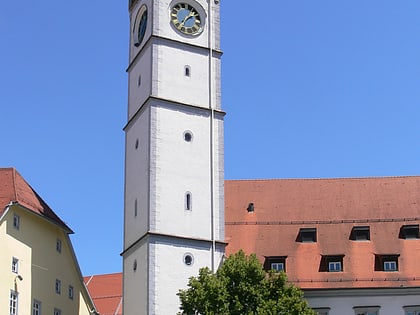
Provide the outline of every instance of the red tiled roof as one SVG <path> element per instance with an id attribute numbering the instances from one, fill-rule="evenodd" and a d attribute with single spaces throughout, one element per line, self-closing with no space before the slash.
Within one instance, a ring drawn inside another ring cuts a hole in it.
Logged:
<path id="1" fill-rule="evenodd" d="M 44 217 L 56 223 L 65 229 L 70 233 L 73 233 L 71 229 L 64 223 L 44 201 L 37 193 L 14 168 L 0 168 L 0 216 L 3 214 L 7 206 L 12 203 L 16 203 L 35 213 Z"/>
<path id="2" fill-rule="evenodd" d="M 420 285 L 420 270 L 417 262 L 420 257 L 420 240 L 406 240 L 398 238 L 401 225 L 420 224 L 420 176 L 404 177 L 325 179 L 234 180 L 225 180 L 225 214 L 227 254 L 233 253 L 241 249 L 248 253 L 256 253 L 262 262 L 266 256 L 286 256 L 286 272 L 290 280 L 297 283 L 303 288 L 362 287 L 384 287 Z M 374 271 L 375 255 L 399 254 L 399 270 L 395 272 Z M 320 272 L 320 263 L 322 255 L 343 255 L 344 272 Z M 366 242 L 355 242 L 348 238 L 354 226 L 370 226 L 371 240 Z M 312 244 L 298 242 L 297 238 L 300 228 L 317 228 L 317 242 Z M 254 203 L 254 212 L 248 212 L 247 208 L 250 203 Z"/>
<path id="3" fill-rule="evenodd" d="M 84 277 L 84 281 L 97 310 L 101 315 L 122 315 L 122 273 L 115 273 L 113 274 L 107 274 L 92 276 L 88 276 Z"/>

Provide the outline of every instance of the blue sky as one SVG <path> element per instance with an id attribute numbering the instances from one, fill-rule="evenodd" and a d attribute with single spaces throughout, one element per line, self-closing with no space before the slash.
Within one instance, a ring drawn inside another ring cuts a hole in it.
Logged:
<path id="1" fill-rule="evenodd" d="M 287 1 L 282 0 L 250 1 L 222 1 L 223 108 L 227 113 L 225 124 L 225 174 L 227 179 L 264 178 L 310 178 L 420 175 L 420 40 L 420 1 L 359 0 Z M 127 1 L 89 1 L 75 0 L 68 2 L 23 0 L 0 2 L 0 111 L 1 167 L 14 166 L 67 224 L 75 231 L 72 240 L 84 275 L 118 272 L 123 269 L 119 254 L 122 250 L 124 141 L 123 127 L 125 123 L 127 100 L 128 24 Z"/>

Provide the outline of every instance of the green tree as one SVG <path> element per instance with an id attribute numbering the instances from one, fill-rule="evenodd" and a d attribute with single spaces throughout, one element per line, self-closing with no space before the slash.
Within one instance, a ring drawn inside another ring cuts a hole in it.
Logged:
<path id="1" fill-rule="evenodd" d="M 255 255 L 246 256 L 243 250 L 239 252 L 228 257 L 216 273 L 212 273 L 207 267 L 200 269 L 198 277 L 190 277 L 187 289 L 179 291 L 178 295 L 181 301 L 181 314 L 223 315 L 227 314 L 232 315 L 313 315 L 317 314 L 311 309 L 303 298 L 303 291 L 288 282 L 285 273 L 271 271 L 267 273 Z"/>

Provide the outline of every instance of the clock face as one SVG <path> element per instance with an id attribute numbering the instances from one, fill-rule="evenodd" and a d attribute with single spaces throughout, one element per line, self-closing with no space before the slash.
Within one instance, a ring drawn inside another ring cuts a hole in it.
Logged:
<path id="1" fill-rule="evenodd" d="M 202 20 L 200 15 L 194 7 L 189 4 L 180 2 L 176 4 L 172 7 L 171 14 L 171 21 L 177 30 L 185 34 L 190 35 L 195 35 L 201 33 L 202 29 Z"/>
<path id="2" fill-rule="evenodd" d="M 137 23 L 138 27 L 137 28 L 137 33 L 136 35 L 137 37 L 134 45 L 137 47 L 140 45 L 144 38 L 147 26 L 147 21 L 148 15 L 147 8 L 144 6 L 140 9 L 138 17 L 140 16 L 140 20 Z"/>

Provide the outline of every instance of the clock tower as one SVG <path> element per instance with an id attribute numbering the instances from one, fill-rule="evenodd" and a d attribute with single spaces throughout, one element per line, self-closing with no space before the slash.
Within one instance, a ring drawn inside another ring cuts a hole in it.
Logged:
<path id="1" fill-rule="evenodd" d="M 154 314 L 176 314 L 179 310 L 178 290 L 186 287 L 189 277 L 198 275 L 199 268 L 206 266 L 214 270 L 218 268 L 224 256 L 224 183 L 223 148 L 223 125 L 224 113 L 221 109 L 220 69 L 221 65 L 219 0 L 129 0 L 130 35 L 128 75 L 128 106 L 127 123 L 125 127 L 125 175 L 123 269 L 123 307 L 124 315 Z"/>

